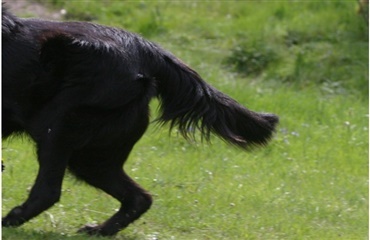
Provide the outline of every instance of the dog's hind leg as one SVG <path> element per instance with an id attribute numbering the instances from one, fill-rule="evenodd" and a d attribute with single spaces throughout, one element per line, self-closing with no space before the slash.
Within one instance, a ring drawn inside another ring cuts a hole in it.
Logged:
<path id="1" fill-rule="evenodd" d="M 150 194 L 145 191 L 128 176 L 127 175 L 122 168 L 123 163 L 127 157 L 132 147 L 126 147 L 117 151 L 113 149 L 99 150 L 95 148 L 88 152 L 80 153 L 73 156 L 69 164 L 70 170 L 79 178 L 93 186 L 101 189 L 116 199 L 121 203 L 121 207 L 110 219 L 99 225 L 86 225 L 78 231 L 93 235 L 98 235 L 107 236 L 114 235 L 121 230 L 137 219 L 150 208 L 152 201 Z"/>
<path id="2" fill-rule="evenodd" d="M 113 235 L 126 227 L 137 219 L 150 208 L 152 201 L 150 194 L 148 193 L 132 180 L 123 170 L 123 166 L 136 142 L 142 137 L 149 123 L 147 106 L 143 106 L 135 105 L 134 108 L 128 108 L 126 110 L 121 110 L 116 114 L 111 112 L 108 117 L 95 115 L 96 122 L 90 122 L 94 126 L 107 126 L 105 127 L 100 127 L 94 136 L 84 147 L 72 154 L 68 166 L 72 173 L 89 184 L 102 190 L 116 199 L 121 203 L 120 209 L 109 219 L 103 223 L 95 226 L 87 225 L 79 230 L 91 235 L 101 235 L 106 236 Z"/>
<path id="3" fill-rule="evenodd" d="M 27 200 L 23 204 L 12 209 L 2 220 L 2 227 L 18 226 L 31 219 L 50 207 L 59 200 L 61 193 L 61 186 L 67 163 L 69 156 L 68 150 L 63 147 L 63 145 L 57 144 L 58 141 L 54 138 L 51 132 L 48 137 L 44 137 L 41 141 L 37 143 L 38 151 L 39 171 L 36 180 Z"/>

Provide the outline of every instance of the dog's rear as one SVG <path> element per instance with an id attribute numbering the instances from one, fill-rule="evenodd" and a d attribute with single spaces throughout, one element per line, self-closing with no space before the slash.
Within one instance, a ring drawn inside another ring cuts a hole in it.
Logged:
<path id="1" fill-rule="evenodd" d="M 229 97 L 209 85 L 194 71 L 174 56 L 153 43 L 126 31 L 94 24 L 77 22 L 61 23 L 38 20 L 21 20 L 4 11 L 2 29 L 3 39 L 3 100 L 2 104 L 3 138 L 20 131 L 30 135 L 36 143 L 40 167 L 38 176 L 28 198 L 25 203 L 13 209 L 3 220 L 3 226 L 18 226 L 29 220 L 53 205 L 60 198 L 62 178 L 67 167 L 80 179 L 106 192 L 122 203 L 118 212 L 101 225 L 87 225 L 80 230 L 89 234 L 106 235 L 113 235 L 140 217 L 150 206 L 152 202 L 151 196 L 126 175 L 122 167 L 135 143 L 142 137 L 149 123 L 149 100 L 156 96 L 160 99 L 161 108 L 160 122 L 170 122 L 170 128 L 177 126 L 185 138 L 189 137 L 191 129 L 197 129 L 204 138 L 209 139 L 212 132 L 231 144 L 246 148 L 256 145 L 265 145 L 272 136 L 279 117 L 272 114 L 258 113 L 248 110 Z"/>

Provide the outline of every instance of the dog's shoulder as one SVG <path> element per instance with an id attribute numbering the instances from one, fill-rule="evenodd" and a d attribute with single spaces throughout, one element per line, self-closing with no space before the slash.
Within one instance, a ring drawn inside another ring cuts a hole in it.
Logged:
<path id="1" fill-rule="evenodd" d="M 3 3 L 2 6 L 2 33 L 3 37 L 5 37 L 9 36 L 14 33 L 18 32 L 20 27 L 22 26 L 21 20 L 11 13 L 7 7 Z"/>

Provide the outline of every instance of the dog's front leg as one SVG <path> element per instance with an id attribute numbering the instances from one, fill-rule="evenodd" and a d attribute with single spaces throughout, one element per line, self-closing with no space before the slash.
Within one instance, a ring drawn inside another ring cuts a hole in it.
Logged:
<path id="1" fill-rule="evenodd" d="M 2 219 L 2 226 L 6 227 L 17 226 L 21 225 L 50 207 L 60 199 L 62 182 L 69 156 L 70 155 L 66 149 L 62 149 L 61 146 L 56 144 L 50 138 L 42 143 L 38 143 L 38 149 L 39 171 L 34 185 L 27 200 L 23 204 L 12 209 L 7 216 Z"/>

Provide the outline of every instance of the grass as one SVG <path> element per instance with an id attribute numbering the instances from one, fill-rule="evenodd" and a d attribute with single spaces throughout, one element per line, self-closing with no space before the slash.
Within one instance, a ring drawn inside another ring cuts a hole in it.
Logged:
<path id="1" fill-rule="evenodd" d="M 155 202 L 151 210 L 113 239 L 334 239 L 368 239 L 368 42 L 366 24 L 356 12 L 356 1 L 301 2 L 287 1 L 209 2 L 170 2 L 72 1 L 64 2 L 55 0 L 47 2 L 50 8 L 65 8 L 69 19 L 91 19 L 102 24 L 118 26 L 137 32 L 167 48 L 192 66 L 210 83 L 253 110 L 273 112 L 279 115 L 281 120 L 276 136 L 268 147 L 247 153 L 234 148 L 215 138 L 208 144 L 187 142 L 174 132 L 169 136 L 167 128 L 159 129 L 152 124 L 133 151 L 125 167 L 126 171 L 153 194 Z M 64 183 L 62 200 L 52 208 L 18 229 L 3 229 L 2 239 L 86 239 L 86 236 L 74 233 L 84 223 L 104 220 L 118 208 L 118 203 L 100 191 L 91 188 L 67 175 Z M 24 200 L 37 172 L 37 166 L 31 142 L 24 138 L 3 142 L 3 155 L 6 167 L 3 177 L 3 214 Z M 253 57 L 256 71 L 243 72 L 243 57 L 241 53 L 264 57 Z M 156 100 L 152 107 L 155 118 Z"/>

